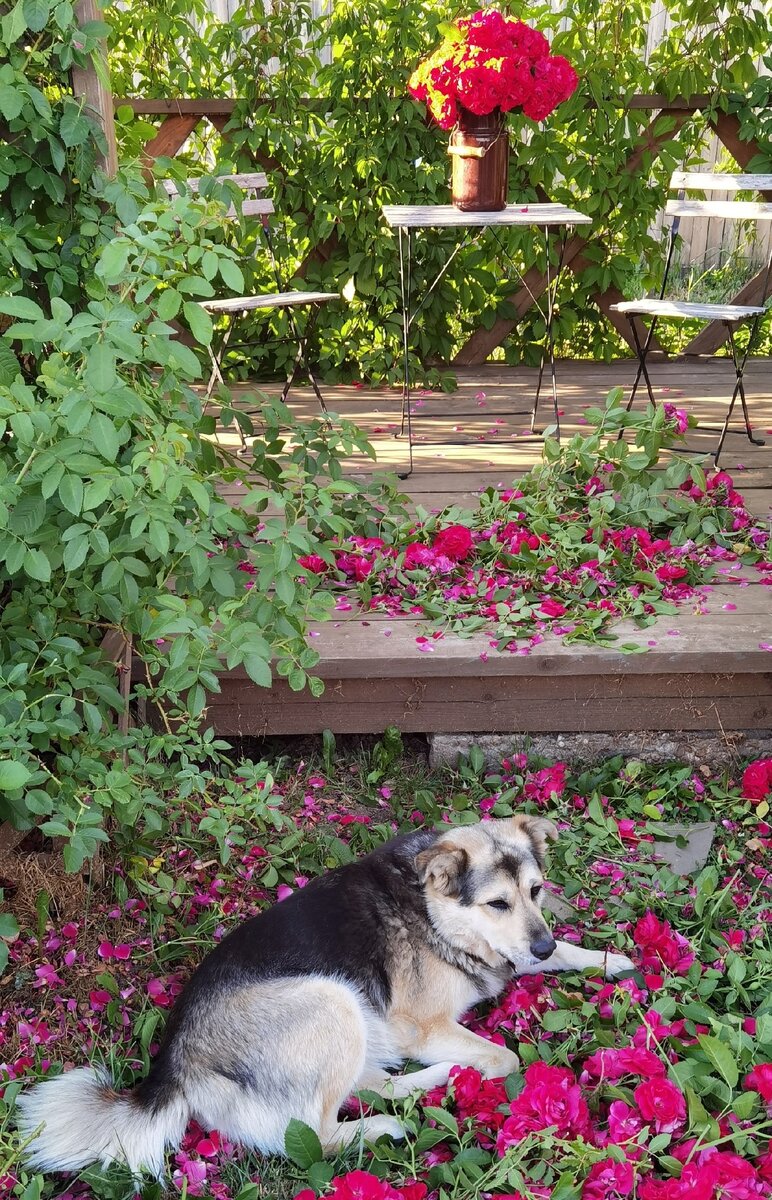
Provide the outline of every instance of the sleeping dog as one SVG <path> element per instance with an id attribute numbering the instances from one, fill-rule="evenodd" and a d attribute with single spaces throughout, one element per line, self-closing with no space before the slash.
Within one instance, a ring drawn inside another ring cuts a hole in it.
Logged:
<path id="1" fill-rule="evenodd" d="M 166 1148 L 178 1147 L 190 1118 L 230 1139 L 268 1154 L 283 1153 L 286 1125 L 294 1117 L 314 1128 L 329 1153 L 357 1139 L 404 1135 L 397 1119 L 381 1114 L 340 1122 L 340 1107 L 359 1088 L 396 1098 L 444 1084 L 453 1065 L 476 1067 L 485 1077 L 504 1077 L 517 1068 L 517 1054 L 458 1025 L 459 1017 L 477 1002 L 498 995 L 515 975 L 596 967 L 611 978 L 634 968 L 621 954 L 592 951 L 553 939 L 542 913 L 545 842 L 557 834 L 549 820 L 521 815 L 436 831 L 418 831 L 388 842 L 361 860 L 334 870 L 238 927 L 203 960 L 172 1011 L 161 1048 L 146 1079 L 126 1095 L 118 1095 L 102 1072 L 82 1067 L 35 1086 L 18 1100 L 21 1133 L 33 1138 L 27 1151 L 31 1165 L 42 1170 L 78 1170 L 93 1162 L 125 1162 L 135 1174 L 144 1169 L 162 1175 Z M 405 1058 L 426 1066 L 410 1074 L 391 1074 Z"/>

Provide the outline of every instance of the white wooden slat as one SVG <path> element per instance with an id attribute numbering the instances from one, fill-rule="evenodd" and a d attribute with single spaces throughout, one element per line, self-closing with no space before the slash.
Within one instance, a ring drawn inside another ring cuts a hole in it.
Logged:
<path id="1" fill-rule="evenodd" d="M 651 299 L 645 298 L 638 301 L 626 301 L 610 306 L 613 310 L 623 313 L 628 313 L 687 319 L 692 318 L 711 320 L 739 321 L 765 312 L 764 307 L 694 303 L 684 301 Z"/>
<path id="2" fill-rule="evenodd" d="M 255 172 L 212 177 L 224 182 L 229 182 L 244 190 L 253 190 L 257 191 L 264 190 L 268 187 L 268 178 L 264 172 Z M 189 190 L 196 193 L 200 190 L 200 185 L 204 177 L 187 178 L 185 182 Z M 178 190 L 175 180 L 165 180 L 164 185 L 170 194 L 177 194 Z"/>
<path id="3" fill-rule="evenodd" d="M 728 220 L 745 220 L 772 221 L 772 203 L 720 200 L 705 201 L 669 200 L 666 206 L 666 214 L 670 216 L 693 217 L 722 217 Z"/>
<path id="4" fill-rule="evenodd" d="M 591 224 L 592 218 L 560 204 L 525 203 L 508 205 L 505 209 L 491 212 L 465 212 L 452 205 L 383 205 L 383 216 L 391 227 L 412 228 L 456 228 L 499 226 L 534 226 Z"/>
<path id="5" fill-rule="evenodd" d="M 772 191 L 772 174 L 741 174 L 676 171 L 672 177 L 669 185 L 672 190 L 719 191 Z"/>
<path id="6" fill-rule="evenodd" d="M 231 297 L 220 299 L 197 301 L 203 309 L 212 312 L 240 312 L 261 309 L 291 307 L 328 302 L 340 299 L 340 293 L 302 292 L 292 292 L 260 295 L 245 297 Z"/>

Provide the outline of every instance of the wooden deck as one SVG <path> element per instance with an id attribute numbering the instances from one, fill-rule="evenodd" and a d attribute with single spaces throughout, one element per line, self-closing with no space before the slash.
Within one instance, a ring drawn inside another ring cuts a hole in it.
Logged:
<path id="1" fill-rule="evenodd" d="M 465 640 L 448 634 L 435 643 L 432 654 L 420 652 L 416 640 L 427 626 L 411 618 L 352 613 L 317 628 L 313 644 L 322 657 L 318 671 L 327 684 L 321 699 L 293 692 L 280 680 L 269 690 L 257 688 L 239 670 L 223 676 L 221 695 L 213 696 L 208 717 L 222 735 L 313 733 L 327 728 L 340 733 L 379 732 L 392 723 L 407 732 L 573 732 L 647 730 L 772 730 L 772 655 L 760 645 L 772 643 L 772 589 L 758 583 L 756 571 L 746 571 L 705 589 L 706 599 L 641 631 L 626 621 L 617 626 L 621 641 L 646 644 L 646 654 L 630 655 L 606 648 L 571 645 L 551 636 L 528 655 L 498 654 L 484 632 Z M 485 487 L 505 487 L 540 459 L 539 444 L 517 442 L 517 434 L 526 431 L 536 372 L 493 366 L 458 372 L 459 388 L 453 394 L 425 393 L 416 396 L 415 471 L 400 487 L 415 503 L 433 512 L 453 503 L 470 508 Z M 757 519 L 768 521 L 772 512 L 772 362 L 758 358 L 749 364 L 745 378 L 755 427 L 769 445 L 756 448 L 739 435 L 728 436 L 722 460 Z M 733 375 L 729 361 L 716 359 L 653 364 L 652 376 L 660 398 L 696 414 L 701 426 L 690 435 L 690 445 L 707 452 L 715 445 Z M 400 396 L 395 389 L 325 388 L 329 408 L 366 429 L 377 452 L 377 465 L 358 458 L 347 465 L 353 477 L 364 478 L 372 471 L 402 471 L 407 463 L 405 442 L 397 438 Z M 610 364 L 559 363 L 559 387 L 564 435 L 569 436 L 584 426 L 583 409 L 602 401 L 612 387 L 630 382 L 632 362 Z M 291 402 L 299 412 L 312 413 L 311 393 L 301 389 Z"/>

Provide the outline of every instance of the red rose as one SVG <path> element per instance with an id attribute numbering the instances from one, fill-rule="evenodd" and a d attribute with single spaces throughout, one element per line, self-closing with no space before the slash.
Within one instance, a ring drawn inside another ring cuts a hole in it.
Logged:
<path id="1" fill-rule="evenodd" d="M 551 617 L 560 617 L 566 614 L 567 609 L 562 603 L 551 598 L 546 598 L 540 605 L 540 612 L 546 616 Z"/>
<path id="2" fill-rule="evenodd" d="M 388 1182 L 380 1179 L 368 1172 L 361 1170 L 354 1170 L 341 1177 L 333 1178 L 333 1189 L 330 1200 L 397 1200 L 397 1194 Z"/>
<path id="3" fill-rule="evenodd" d="M 763 1063 L 758 1065 L 745 1077 L 744 1086 L 747 1090 L 753 1090 L 759 1093 L 766 1103 L 772 1103 L 772 1063 Z"/>
<path id="4" fill-rule="evenodd" d="M 562 1138 L 591 1137 L 591 1124 L 587 1104 L 571 1069 L 548 1066 L 538 1061 L 525 1070 L 525 1086 L 510 1106 L 511 1116 L 504 1121 L 497 1138 L 497 1150 L 502 1157 L 509 1146 L 519 1142 L 530 1132 L 556 1126 L 556 1136 Z"/>
<path id="5" fill-rule="evenodd" d="M 742 797 L 754 801 L 760 801 L 766 798 L 772 791 L 772 759 L 761 759 L 753 762 L 745 769 L 742 779 Z"/>
<path id="6" fill-rule="evenodd" d="M 311 554 L 310 555 L 300 556 L 297 561 L 302 568 L 315 574 L 323 574 L 328 568 L 328 564 L 319 555 Z"/>
<path id="7" fill-rule="evenodd" d="M 638 921 L 633 934 L 634 942 L 643 950 L 642 961 L 645 970 L 658 971 L 663 964 L 676 974 L 686 974 L 695 957 L 686 939 L 672 929 L 668 921 L 661 921 L 650 911 Z"/>
<path id="8" fill-rule="evenodd" d="M 452 525 L 437 533 L 432 542 L 432 550 L 455 562 L 461 561 L 468 556 L 474 546 L 471 531 L 464 525 Z"/>
<path id="9" fill-rule="evenodd" d="M 634 1098 L 645 1122 L 652 1125 L 657 1133 L 672 1133 L 681 1126 L 686 1117 L 686 1106 L 684 1094 L 676 1085 L 664 1078 L 655 1078 L 642 1083 L 634 1090 Z"/>

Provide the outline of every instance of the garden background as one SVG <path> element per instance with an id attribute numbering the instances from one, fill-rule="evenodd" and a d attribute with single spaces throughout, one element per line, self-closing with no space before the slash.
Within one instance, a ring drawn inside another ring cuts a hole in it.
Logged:
<path id="1" fill-rule="evenodd" d="M 634 951 L 643 974 L 618 992 L 578 977 L 523 995 L 479 1018 L 487 1032 L 524 1041 L 524 1060 L 569 1068 L 592 1101 L 594 1128 L 557 1122 L 551 1162 L 537 1136 L 506 1158 L 498 1139 L 523 1078 L 488 1093 L 478 1081 L 407 1113 L 412 1135 L 405 1150 L 385 1149 L 366 1165 L 414 1200 L 433 1190 L 593 1200 L 618 1196 L 678 1200 L 700 1171 L 709 1199 L 765 1196 L 769 1181 L 770 970 L 767 775 L 648 769 L 619 761 L 572 779 L 561 766 L 516 761 L 489 779 L 476 759 L 455 774 L 428 782 L 424 762 L 402 769 L 393 733 L 365 755 L 338 758 L 328 737 L 312 762 L 247 763 L 211 735 L 204 712 L 223 660 L 265 687 L 276 672 L 294 688 L 321 692 L 308 622 L 330 616 L 334 596 L 297 562 L 316 553 L 329 565 L 346 538 L 380 538 L 400 555 L 416 529 L 393 484 L 342 483 L 341 459 L 364 440 L 350 425 L 297 424 L 282 406 L 265 402 L 248 474 L 212 441 L 214 425 L 197 392 L 213 330 L 196 300 L 269 280 L 246 227 L 231 241 L 222 224 L 227 196 L 217 184 L 169 202 L 141 159 L 154 130 L 126 104 L 117 110 L 121 170 L 108 180 L 99 169 L 105 142 L 72 84 L 106 38 L 115 96 L 238 96 L 237 111 L 224 129 L 196 135 L 176 162 L 158 161 L 157 176 L 266 165 L 282 218 L 285 264 L 310 286 L 340 286 L 349 302 L 318 326 L 323 374 L 366 384 L 397 376 L 400 344 L 394 245 L 380 218 L 381 203 L 447 199 L 446 141 L 405 94 L 406 78 L 449 14 L 436 3 L 336 4 L 318 18 L 303 4 L 243 5 L 219 23 L 203 4 L 170 2 L 107 7 L 103 20 L 81 25 L 69 0 L 4 0 L 0 5 L 0 576 L 0 818 L 28 838 L 29 861 L 11 882 L 14 911 L 0 914 L 3 1092 L 0 1111 L 0 1180 L 17 1200 L 60 1194 L 111 1199 L 134 1193 L 127 1177 L 86 1177 L 61 1188 L 24 1168 L 12 1114 L 19 1083 L 57 1063 L 102 1058 L 126 1085 L 145 1069 L 164 1016 L 190 964 L 236 918 L 418 821 L 473 820 L 524 803 L 569 825 L 577 814 L 591 817 L 557 855 L 556 884 L 588 919 L 588 937 Z M 558 319 L 562 352 L 606 359 L 624 348 L 588 296 L 610 285 L 627 294 L 654 284 L 662 255 L 650 233 L 673 166 L 696 161 L 711 117 L 731 112 L 761 148 L 750 168 L 771 171 L 769 76 L 758 76 L 758 57 L 768 53 L 768 10 L 756 4 L 728 3 L 718 25 L 709 3 L 669 3 L 670 27 L 646 61 L 643 52 L 652 5 L 583 2 L 557 15 L 538 5 L 522 15 L 548 30 L 581 74 L 578 94 L 542 128 L 522 130 L 511 187 L 526 200 L 545 192 L 592 213 L 608 248 L 566 278 Z M 662 413 L 640 413 L 630 423 L 645 442 L 629 464 L 621 441 L 619 507 L 584 492 L 603 450 L 594 433 L 552 463 L 557 496 L 580 463 L 582 492 L 567 498 L 590 511 L 599 533 L 626 520 L 643 494 L 656 527 L 723 553 L 749 565 L 764 561 L 764 542 L 738 531 L 731 482 L 671 476 L 692 490 L 666 502 L 651 473 L 666 434 Z M 246 1199 L 292 1193 L 304 1181 L 321 1191 L 353 1163 L 321 1164 L 313 1141 L 295 1147 L 294 1168 L 260 1164 L 200 1133 L 169 1167 L 180 1192 Z M 511 315 L 492 264 L 478 248 L 458 260 L 426 308 L 415 365 L 429 377 L 441 373 L 478 323 Z M 645 858 L 628 883 L 615 873 L 665 814 L 721 821 L 724 833 L 708 866 L 688 884 Z M 655 1052 L 670 1085 L 671 1118 L 625 1124 L 641 1080 L 631 1071 L 602 1086 L 584 1061 L 588 1052 L 630 1044 Z M 628 103 L 636 93 L 709 97 L 696 118 L 653 117 Z M 283 372 L 283 355 L 262 335 L 255 355 L 231 361 L 234 377 Z M 529 314 L 502 351 L 507 362 L 535 361 L 543 326 Z M 340 1183 L 340 1199 L 393 1200 L 389 1183 Z M 157 729 L 126 720 L 140 700 L 164 712 Z M 514 234 L 508 249 L 524 269 L 539 263 L 530 244 Z M 54 843 L 69 874 L 39 867 Z M 244 484 L 239 507 L 222 498 L 222 481 Z M 125 667 L 133 649 L 143 673 L 129 685 Z M 88 863 L 101 845 L 107 885 Z M 621 167 L 646 131 L 634 173 Z M 443 250 L 439 245 L 420 265 L 428 276 Z M 705 567 L 695 555 L 690 585 Z"/>

